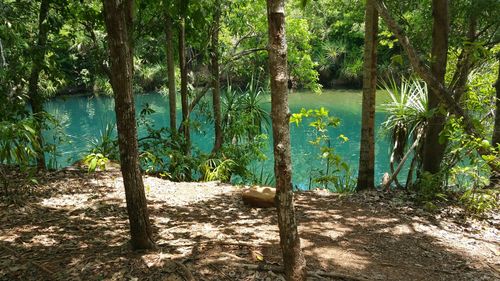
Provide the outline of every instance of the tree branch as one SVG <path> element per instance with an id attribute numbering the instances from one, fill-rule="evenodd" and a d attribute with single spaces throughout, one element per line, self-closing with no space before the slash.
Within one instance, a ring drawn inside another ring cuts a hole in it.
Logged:
<path id="1" fill-rule="evenodd" d="M 412 67 L 415 71 L 427 84 L 431 88 L 437 92 L 439 98 L 451 113 L 463 118 L 464 125 L 467 132 L 472 135 L 478 135 L 476 129 L 473 125 L 471 119 L 455 100 L 450 91 L 433 76 L 428 66 L 421 60 L 420 56 L 396 21 L 391 17 L 383 0 L 375 0 L 376 6 L 377 9 L 389 28 L 394 34 L 405 51 Z"/>

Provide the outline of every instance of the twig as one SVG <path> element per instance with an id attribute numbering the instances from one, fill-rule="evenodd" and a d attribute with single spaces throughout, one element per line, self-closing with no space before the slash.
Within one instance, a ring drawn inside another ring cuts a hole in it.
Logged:
<path id="1" fill-rule="evenodd" d="M 261 247 L 268 247 L 274 245 L 269 243 L 263 244 L 257 244 L 246 242 L 236 242 L 216 241 L 205 241 L 203 242 L 186 243 L 178 244 L 164 243 L 157 245 L 160 247 L 187 247 L 194 246 L 202 244 L 224 245 L 230 246 L 251 247 L 256 247 L 254 248 Z"/>
<path id="2" fill-rule="evenodd" d="M 32 261 L 21 256 L 14 250 L 8 247 L 9 246 L 1 245 L 0 243 L 0 247 L 9 252 L 16 258 L 20 260 L 24 260 L 36 267 L 37 267 L 47 274 L 51 277 L 55 274 L 55 273 L 44 266 L 38 262 Z"/>
<path id="3" fill-rule="evenodd" d="M 337 278 L 354 281 L 366 281 L 370 279 L 363 276 L 356 276 L 335 272 L 327 272 L 319 270 L 317 271 L 307 271 L 307 275 L 312 276 L 330 277 Z M 278 273 L 284 273 L 283 267 L 265 264 L 250 264 L 234 263 L 230 263 L 231 266 L 239 267 L 250 270 L 267 271 L 272 271 Z"/>
<path id="4" fill-rule="evenodd" d="M 176 265 L 181 269 L 183 277 L 184 277 L 186 281 L 195 281 L 195 280 L 191 272 L 187 267 L 187 266 L 182 263 L 178 262 L 175 262 Z"/>

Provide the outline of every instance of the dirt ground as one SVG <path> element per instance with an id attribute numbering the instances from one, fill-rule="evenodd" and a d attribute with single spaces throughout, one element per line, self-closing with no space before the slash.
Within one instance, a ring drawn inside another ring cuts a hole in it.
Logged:
<path id="1" fill-rule="evenodd" d="M 146 252 L 132 252 L 128 243 L 128 223 L 121 175 L 116 169 L 91 175 L 75 170 L 66 170 L 39 176 L 38 186 L 14 202 L 0 199 L 0 280 L 284 280 L 278 269 L 281 264 L 278 230 L 275 209 L 252 209 L 243 204 L 240 197 L 241 188 L 215 183 L 175 183 L 151 177 L 145 177 L 146 192 L 158 250 Z M 450 207 L 438 213 L 430 214 L 411 204 L 404 193 L 365 192 L 347 196 L 341 196 L 320 191 L 297 193 L 296 205 L 300 234 L 311 280 L 500 280 L 500 243 L 498 214 L 494 214 L 485 221 L 464 220 L 462 212 Z M 23 175 L 11 173 L 11 186 Z"/>

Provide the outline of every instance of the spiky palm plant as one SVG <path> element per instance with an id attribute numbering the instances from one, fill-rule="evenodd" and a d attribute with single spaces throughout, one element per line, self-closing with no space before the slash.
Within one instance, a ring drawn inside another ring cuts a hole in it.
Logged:
<path id="1" fill-rule="evenodd" d="M 409 147 L 415 147 L 415 152 L 411 162 L 406 185 L 411 184 L 413 171 L 415 167 L 420 165 L 422 143 L 423 138 L 421 137 L 424 132 L 427 125 L 427 119 L 432 113 L 428 111 L 427 102 L 428 93 L 426 84 L 422 81 L 412 77 L 407 79 L 403 77 L 399 83 L 392 76 L 390 78 L 381 82 L 381 88 L 389 93 L 391 100 L 389 103 L 383 105 L 383 107 L 388 114 L 387 120 L 383 123 L 383 127 L 390 133 L 390 140 L 392 145 L 391 162 L 391 173 L 394 173 L 394 164 L 400 162 L 404 157 Z M 396 177 L 395 179 L 396 185 L 401 186 L 398 182 Z"/>

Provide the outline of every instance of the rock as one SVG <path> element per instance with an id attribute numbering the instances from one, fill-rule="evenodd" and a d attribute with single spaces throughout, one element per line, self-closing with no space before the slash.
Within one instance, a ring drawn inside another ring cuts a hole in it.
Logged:
<path id="1" fill-rule="evenodd" d="M 274 196 L 275 198 L 276 191 L 274 188 L 268 187 L 262 187 L 255 186 L 248 188 L 244 189 L 242 193 L 242 199 L 245 204 L 252 207 L 261 208 L 268 208 L 275 206 Z"/>

